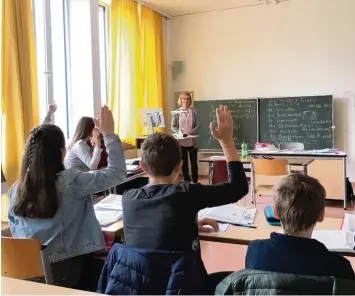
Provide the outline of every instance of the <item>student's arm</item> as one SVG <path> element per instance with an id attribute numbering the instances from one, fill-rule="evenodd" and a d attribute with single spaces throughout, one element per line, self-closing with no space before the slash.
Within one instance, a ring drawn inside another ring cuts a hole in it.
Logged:
<path id="1" fill-rule="evenodd" d="M 195 135 L 199 129 L 200 125 L 199 119 L 198 116 L 197 109 L 193 108 L 192 111 L 194 115 L 192 116 L 194 116 L 195 124 L 194 128 L 191 129 L 190 133 L 191 135 Z"/>
<path id="2" fill-rule="evenodd" d="M 222 106 L 216 110 L 218 129 L 215 128 L 212 123 L 210 125 L 211 133 L 219 142 L 226 158 L 228 175 L 228 182 L 222 184 L 212 185 L 191 184 L 190 189 L 191 195 L 197 209 L 202 209 L 208 207 L 213 207 L 231 203 L 238 201 L 248 193 L 248 184 L 242 163 L 239 162 L 239 158 L 233 139 L 233 122 L 232 117 L 227 107 Z"/>
<path id="3" fill-rule="evenodd" d="M 94 149 L 92 157 L 91 158 L 90 148 L 85 142 L 81 141 L 80 141 L 73 147 L 73 151 L 80 160 L 91 170 L 96 170 L 100 161 L 101 153 L 103 149 L 96 147 Z"/>
<path id="4" fill-rule="evenodd" d="M 179 118 L 180 114 L 174 114 L 172 118 L 171 125 L 171 129 L 174 133 L 178 133 L 179 131 Z"/>
<path id="5" fill-rule="evenodd" d="M 51 117 L 55 112 L 57 109 L 57 105 L 55 104 L 51 104 L 48 106 L 48 110 L 46 115 L 42 123 L 43 124 L 51 124 Z"/>
<path id="6" fill-rule="evenodd" d="M 77 193 L 78 197 L 86 196 L 92 194 L 106 190 L 119 184 L 124 181 L 127 175 L 126 167 L 122 145 L 120 140 L 117 135 L 112 134 L 104 136 L 104 141 L 108 155 L 108 164 L 106 168 L 102 170 L 98 170 L 89 172 L 79 172 L 78 170 L 73 182 L 73 185 Z"/>

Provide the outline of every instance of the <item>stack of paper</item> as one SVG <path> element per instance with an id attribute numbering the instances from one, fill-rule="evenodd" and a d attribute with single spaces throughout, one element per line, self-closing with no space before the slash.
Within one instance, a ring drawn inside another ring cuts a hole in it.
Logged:
<path id="1" fill-rule="evenodd" d="M 239 207 L 233 204 L 224 205 L 219 207 L 208 208 L 204 209 L 199 212 L 199 216 L 214 219 L 221 222 L 235 224 L 252 224 L 254 221 L 256 213 L 256 208 L 249 208 Z"/>
<path id="2" fill-rule="evenodd" d="M 312 238 L 317 240 L 324 244 L 330 251 L 341 252 L 346 252 L 355 253 L 355 215 L 349 214 L 345 214 L 342 229 L 340 230 L 313 230 Z"/>
<path id="3" fill-rule="evenodd" d="M 101 226 L 106 226 L 118 221 L 122 218 L 123 214 L 122 209 L 122 196 L 120 195 L 111 194 L 96 204 L 94 206 L 95 213 L 98 220 Z"/>

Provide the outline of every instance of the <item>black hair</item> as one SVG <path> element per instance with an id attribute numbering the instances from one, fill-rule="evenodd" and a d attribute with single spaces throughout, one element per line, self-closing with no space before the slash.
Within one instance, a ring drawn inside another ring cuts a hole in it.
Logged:
<path id="1" fill-rule="evenodd" d="M 181 160 L 181 148 L 177 140 L 172 136 L 167 134 L 159 133 L 155 133 L 148 136 L 144 141 L 141 148 L 141 155 L 142 163 L 147 170 L 149 174 L 154 177 L 165 176 L 170 176 L 175 168 Z"/>
<path id="2" fill-rule="evenodd" d="M 23 157 L 20 178 L 18 185 L 17 192 L 13 207 L 13 213 L 17 216 L 32 218 L 52 218 L 56 213 L 58 209 L 58 198 L 56 188 L 56 184 L 57 174 L 65 169 L 63 162 L 63 149 L 65 149 L 65 139 L 62 130 L 57 126 L 50 124 L 45 124 L 31 130 L 30 135 L 27 141 Z"/>
<path id="3" fill-rule="evenodd" d="M 74 135 L 70 144 L 67 149 L 70 150 L 76 142 L 80 140 L 87 139 L 88 137 L 92 137 L 92 132 L 95 127 L 95 125 L 94 121 L 92 117 L 82 117 L 79 121 L 77 125 L 75 130 Z M 92 148 L 91 140 L 87 140 L 87 144 Z"/>

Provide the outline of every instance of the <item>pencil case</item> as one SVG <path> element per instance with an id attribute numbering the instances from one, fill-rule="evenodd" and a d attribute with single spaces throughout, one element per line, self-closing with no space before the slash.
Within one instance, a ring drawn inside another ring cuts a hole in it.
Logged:
<path id="1" fill-rule="evenodd" d="M 276 226 L 280 226 L 281 224 L 279 219 L 275 218 L 274 213 L 273 215 L 272 206 L 270 205 L 266 205 L 264 209 L 265 218 L 268 224 L 271 225 Z"/>

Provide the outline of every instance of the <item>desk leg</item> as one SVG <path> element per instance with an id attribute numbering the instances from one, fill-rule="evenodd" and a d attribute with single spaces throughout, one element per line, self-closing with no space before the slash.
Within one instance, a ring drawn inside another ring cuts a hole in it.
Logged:
<path id="1" fill-rule="evenodd" d="M 250 164 L 250 170 L 251 172 L 250 177 L 250 181 L 251 185 L 250 183 L 251 197 L 251 202 L 254 203 L 255 208 L 256 206 L 255 189 L 255 176 L 254 165 L 252 161 Z"/>
<path id="2" fill-rule="evenodd" d="M 213 177 L 214 164 L 213 162 L 209 162 L 209 185 L 212 185 Z"/>
<path id="3" fill-rule="evenodd" d="M 347 181 L 346 176 L 347 178 L 346 169 L 346 158 L 344 157 L 342 161 L 343 171 L 343 178 L 344 186 L 343 184 L 344 204 L 344 208 L 346 211 L 347 207 Z"/>

